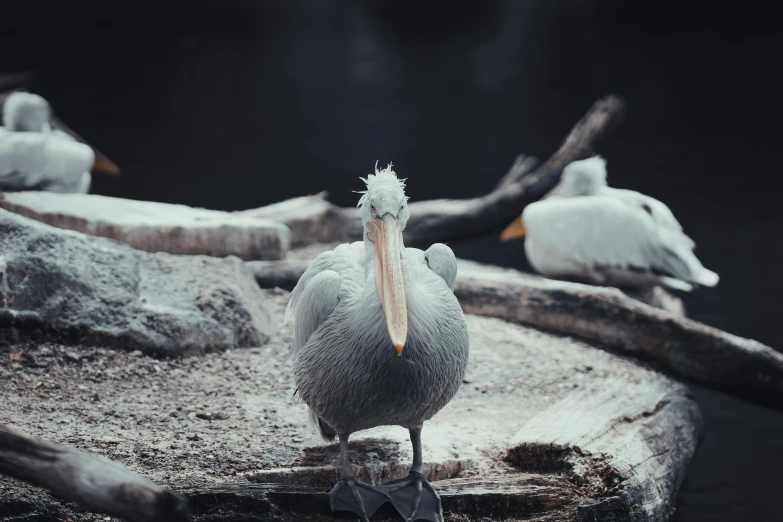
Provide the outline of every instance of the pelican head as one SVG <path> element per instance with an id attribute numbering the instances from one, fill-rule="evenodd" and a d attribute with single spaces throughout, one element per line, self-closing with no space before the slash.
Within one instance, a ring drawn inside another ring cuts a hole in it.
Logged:
<path id="1" fill-rule="evenodd" d="M 569 197 L 594 195 L 607 185 L 606 161 L 600 156 L 596 155 L 587 159 L 571 162 L 563 170 L 560 182 L 550 191 L 541 198 L 542 200 L 553 197 Z M 523 237 L 528 233 L 521 215 L 501 233 L 500 239 L 505 242 Z"/>
<path id="2" fill-rule="evenodd" d="M 50 130 L 51 108 L 48 102 L 42 97 L 38 95 L 26 92 L 14 92 L 8 96 L 3 107 L 3 122 L 9 131 L 24 132 L 47 132 Z"/>
<path id="3" fill-rule="evenodd" d="M 404 190 L 404 180 L 398 179 L 390 164 L 386 169 L 378 170 L 376 162 L 375 173 L 361 179 L 366 183 L 367 189 L 363 194 L 358 204 L 363 222 L 365 243 L 374 258 L 376 288 L 384 311 L 389 337 L 400 356 L 406 341 L 408 327 L 406 299 L 402 268 L 403 245 L 402 234 L 410 215 Z"/>
<path id="4" fill-rule="evenodd" d="M 563 170 L 560 183 L 548 194 L 544 197 L 558 196 L 569 197 L 594 195 L 598 193 L 600 189 L 607 186 L 607 180 L 606 161 L 600 156 L 597 155 L 586 159 L 572 162 L 566 166 Z"/>
<path id="5" fill-rule="evenodd" d="M 3 106 L 3 124 L 9 131 L 22 132 L 29 132 L 50 133 L 56 130 L 62 131 L 75 140 L 90 146 L 85 141 L 69 128 L 53 114 L 50 104 L 41 96 L 29 92 L 17 91 L 9 95 Z M 119 167 L 98 151 L 91 147 L 94 154 L 94 159 L 91 171 L 118 176 L 120 172 Z"/>

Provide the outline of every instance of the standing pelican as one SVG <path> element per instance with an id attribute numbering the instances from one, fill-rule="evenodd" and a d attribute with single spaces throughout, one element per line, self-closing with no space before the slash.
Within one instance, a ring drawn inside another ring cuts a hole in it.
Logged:
<path id="1" fill-rule="evenodd" d="M 339 436 L 341 459 L 340 480 L 329 494 L 331 509 L 354 511 L 365 521 L 387 500 L 407 519 L 443 520 L 440 499 L 426 479 L 420 436 L 423 425 L 452 399 L 462 383 L 468 359 L 469 344 L 466 320 L 453 291 L 457 268 L 455 255 L 447 245 L 435 244 L 425 251 L 404 247 L 402 233 L 410 216 L 403 181 L 397 178 L 390 166 L 364 178 L 367 188 L 359 202 L 364 241 L 341 245 L 318 256 L 307 268 L 292 293 L 286 315 L 295 319 L 295 377 L 297 388 L 324 440 L 330 441 Z M 351 433 L 383 425 L 398 425 L 408 429 L 414 452 L 410 476 L 377 488 L 357 481 L 348 456 L 348 443 Z"/>
<path id="2" fill-rule="evenodd" d="M 634 191 L 607 187 L 605 160 L 598 155 L 588 159 L 571 163 L 564 168 L 560 183 L 540 201 L 527 205 L 520 218 L 503 230 L 501 240 L 506 241 L 525 236 L 525 252 L 532 267 L 543 275 L 586 282 L 591 284 L 638 288 L 645 288 L 660 284 L 674 289 L 690 291 L 694 285 L 715 286 L 719 279 L 717 274 L 705 268 L 693 253 L 695 244 L 683 231 L 681 226 L 665 203 Z"/>
<path id="3" fill-rule="evenodd" d="M 49 103 L 43 97 L 27 92 L 15 92 L 8 95 L 3 107 L 3 119 L 4 127 L 0 127 L 0 190 L 43 190 L 57 192 L 88 193 L 91 182 L 90 169 L 118 176 L 120 170 L 108 159 L 85 143 L 52 114 Z"/>

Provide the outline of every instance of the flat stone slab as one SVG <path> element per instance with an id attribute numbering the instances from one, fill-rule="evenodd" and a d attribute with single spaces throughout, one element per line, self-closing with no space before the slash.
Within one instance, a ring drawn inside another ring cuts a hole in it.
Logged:
<path id="1" fill-rule="evenodd" d="M 163 203 L 133 200 L 90 194 L 64 194 L 38 191 L 3 193 L 0 198 L 0 208 L 61 228 L 79 231 L 93 236 L 106 237 L 129 244 L 135 248 L 151 252 L 166 252 L 174 254 L 200 254 L 221 257 L 232 255 L 245 260 L 271 260 L 284 258 L 290 244 L 290 231 L 286 225 L 267 219 L 237 212 L 227 212 Z"/>
<path id="2" fill-rule="evenodd" d="M 51 340 L 68 344 L 91 344 L 142 350 L 163 355 L 193 354 L 232 348 L 259 346 L 267 342 L 278 326 L 265 292 L 259 288 L 241 260 L 235 257 L 222 259 L 203 256 L 178 256 L 162 253 L 147 253 L 110 240 L 52 227 L 0 209 L 0 343 Z"/>
<path id="3" fill-rule="evenodd" d="M 699 410 L 683 385 L 625 358 L 578 341 L 491 318 L 467 315 L 472 351 L 465 383 L 452 402 L 423 427 L 424 459 L 436 488 L 441 492 L 447 520 L 634 520 L 667 520 L 697 443 L 701 422 Z M 337 444 L 325 445 L 307 424 L 305 407 L 295 395 L 292 360 L 287 360 L 292 334 L 285 326 L 263 347 L 214 353 L 201 357 L 159 360 L 146 355 L 93 347 L 68 347 L 56 344 L 14 345 L 0 349 L 0 391 L 0 423 L 25 433 L 113 458 L 164 486 L 186 493 L 196 521 L 251 520 L 333 520 L 326 495 L 336 479 Z M 351 455 L 361 478 L 377 483 L 406 475 L 412 459 L 405 429 L 382 427 L 357 434 L 351 441 Z M 45 519 L 98 520 L 31 487 L 0 478 L 0 518 L 8 513 Z M 288 293 L 277 289 L 272 300 L 275 317 L 282 318 Z M 387 505 L 372 520 L 401 520 Z"/>

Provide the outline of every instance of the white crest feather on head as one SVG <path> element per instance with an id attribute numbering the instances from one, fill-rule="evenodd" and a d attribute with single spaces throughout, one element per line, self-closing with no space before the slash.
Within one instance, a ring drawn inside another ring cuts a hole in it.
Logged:
<path id="1" fill-rule="evenodd" d="M 576 170 L 587 175 L 599 177 L 606 177 L 606 161 L 601 155 L 595 155 L 585 159 L 572 162 L 568 167 L 572 168 L 569 170 Z"/>
<path id="2" fill-rule="evenodd" d="M 374 174 L 369 174 L 367 178 L 359 177 L 366 184 L 367 190 L 361 191 L 356 191 L 356 193 L 364 194 L 359 201 L 357 206 L 360 207 L 364 204 L 367 198 L 368 192 L 376 186 L 384 184 L 395 184 L 400 190 L 404 191 L 406 179 L 399 179 L 394 171 L 392 170 L 393 164 L 390 162 L 386 168 L 379 170 L 377 161 L 376 161 Z M 406 196 L 405 200 L 410 199 Z"/>
<path id="3" fill-rule="evenodd" d="M 3 124 L 11 130 L 28 130 L 26 129 L 18 129 L 19 125 L 32 116 L 35 116 L 38 112 L 40 118 L 48 119 L 50 117 L 51 109 L 48 102 L 42 97 L 36 94 L 24 91 L 15 91 L 8 96 L 3 105 Z"/>

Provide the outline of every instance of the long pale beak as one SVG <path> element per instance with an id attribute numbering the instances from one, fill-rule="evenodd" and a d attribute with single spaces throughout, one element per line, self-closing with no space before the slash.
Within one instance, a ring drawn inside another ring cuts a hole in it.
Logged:
<path id="1" fill-rule="evenodd" d="M 375 273 L 376 287 L 380 297 L 386 319 L 387 330 L 399 357 L 406 342 L 408 327 L 407 308 L 404 281 L 402 271 L 402 252 L 401 237 L 398 220 L 388 215 L 383 217 L 382 222 L 372 221 L 367 225 L 370 238 L 375 244 Z"/>
<path id="2" fill-rule="evenodd" d="M 519 218 L 513 221 L 510 225 L 505 228 L 500 237 L 501 241 L 505 242 L 524 237 L 526 233 L 526 228 L 523 221 L 521 215 Z"/>
<path id="3" fill-rule="evenodd" d="M 52 128 L 58 129 L 66 133 L 78 141 L 91 147 L 94 153 L 95 158 L 91 170 L 97 172 L 114 176 L 120 176 L 120 168 L 102 153 L 93 147 L 71 129 L 63 122 L 53 114 L 51 116 L 51 124 Z"/>

